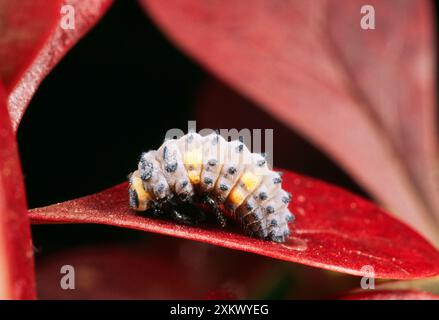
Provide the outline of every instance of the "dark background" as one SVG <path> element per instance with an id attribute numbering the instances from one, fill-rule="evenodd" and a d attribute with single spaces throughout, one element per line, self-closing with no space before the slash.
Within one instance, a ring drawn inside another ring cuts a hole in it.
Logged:
<path id="1" fill-rule="evenodd" d="M 43 82 L 29 105 L 18 131 L 19 145 L 25 179 L 29 207 L 34 208 L 94 193 L 124 181 L 128 173 L 136 167 L 140 152 L 159 147 L 167 130 L 176 127 L 186 131 L 188 120 L 196 119 L 196 115 L 203 115 L 202 125 L 212 128 L 274 128 L 274 165 L 334 183 L 361 194 L 362 190 L 336 165 L 314 147 L 237 93 L 217 80 L 181 52 L 164 37 L 135 1 L 117 1 L 98 24 L 68 53 Z M 143 237 L 143 233 L 102 226 L 68 225 L 64 226 L 34 226 L 32 231 L 36 249 L 44 253 L 56 248 L 112 239 Z M 234 105 L 230 108 L 206 104 L 213 101 Z"/>

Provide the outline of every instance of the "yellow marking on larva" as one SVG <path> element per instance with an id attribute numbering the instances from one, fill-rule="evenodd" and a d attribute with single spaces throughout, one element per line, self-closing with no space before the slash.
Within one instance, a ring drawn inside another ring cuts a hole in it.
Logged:
<path id="1" fill-rule="evenodd" d="M 188 173 L 188 177 L 192 184 L 199 184 L 201 180 L 200 175 L 201 171 L 202 159 L 202 148 L 198 148 L 193 150 L 185 152 L 183 156 L 183 161 L 185 165 L 188 169 L 189 166 Z"/>
<path id="2" fill-rule="evenodd" d="M 132 186 L 135 191 L 136 191 L 139 202 L 139 210 L 146 210 L 147 208 L 147 204 L 152 198 L 150 194 L 144 189 L 142 181 L 139 177 L 133 177 L 132 182 Z"/>
<path id="3" fill-rule="evenodd" d="M 202 163 L 202 150 L 199 148 L 193 150 L 185 152 L 183 156 L 183 159 L 185 166 L 191 166 L 194 168 L 200 168 Z"/>
<path id="4" fill-rule="evenodd" d="M 191 170 L 189 171 L 188 172 L 188 176 L 191 183 L 195 185 L 195 184 L 199 184 L 201 180 L 200 176 L 200 172 L 195 170 Z"/>
<path id="5" fill-rule="evenodd" d="M 241 180 L 245 186 L 248 191 L 253 191 L 259 184 L 261 180 L 261 177 L 250 172 L 245 172 L 241 178 Z"/>
<path id="6" fill-rule="evenodd" d="M 245 199 L 245 195 L 240 189 L 236 189 L 236 187 L 230 194 L 230 201 L 236 205 L 237 205 L 241 204 L 244 200 Z"/>

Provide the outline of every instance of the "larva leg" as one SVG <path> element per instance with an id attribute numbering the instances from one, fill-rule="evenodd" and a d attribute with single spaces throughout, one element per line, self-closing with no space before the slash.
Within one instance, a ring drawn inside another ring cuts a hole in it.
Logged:
<path id="1" fill-rule="evenodd" d="M 180 223 L 193 226 L 197 224 L 197 220 L 196 220 L 192 217 L 188 215 L 183 214 L 177 210 L 178 209 L 174 207 L 170 207 L 168 211 L 172 218 Z"/>
<path id="2" fill-rule="evenodd" d="M 162 213 L 163 209 L 163 203 L 161 202 L 155 202 L 152 207 L 151 209 L 152 211 L 152 215 L 156 217 L 160 215 Z"/>
<path id="3" fill-rule="evenodd" d="M 203 200 L 204 204 L 205 202 L 213 212 L 215 216 L 216 219 L 220 225 L 220 226 L 224 228 L 226 225 L 226 218 L 215 201 L 209 196 L 205 196 Z"/>
<path id="4" fill-rule="evenodd" d="M 193 216 L 194 225 L 198 225 L 203 222 L 206 221 L 206 216 L 204 211 L 196 206 L 197 205 L 191 205 L 187 207 L 187 208 Z"/>
<path id="5" fill-rule="evenodd" d="M 160 213 L 164 214 L 176 221 L 183 224 L 194 226 L 205 220 L 205 215 L 203 211 L 195 206 L 192 198 L 183 201 L 178 197 L 174 197 L 170 198 L 165 201 L 157 202 L 153 209 L 153 214 L 157 215 Z"/>

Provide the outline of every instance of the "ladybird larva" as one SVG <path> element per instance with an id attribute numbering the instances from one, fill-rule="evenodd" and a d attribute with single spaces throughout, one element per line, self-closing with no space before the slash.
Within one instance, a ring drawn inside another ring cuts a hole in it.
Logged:
<path id="1" fill-rule="evenodd" d="M 146 152 L 141 155 L 137 170 L 129 175 L 129 199 L 130 207 L 138 211 L 152 210 L 156 215 L 165 213 L 184 223 L 194 223 L 204 214 L 199 212 L 195 216 L 192 209 L 188 215 L 180 212 L 183 205 L 190 205 L 194 207 L 207 206 L 221 225 L 225 226 L 227 216 L 237 221 L 249 235 L 277 242 L 285 242 L 290 234 L 289 223 L 295 218 L 288 208 L 292 195 L 281 188 L 281 173 L 270 170 L 263 156 L 256 153 L 251 153 L 241 141 L 235 140 L 229 142 L 216 133 L 205 136 L 192 132 L 180 138 L 166 140 L 159 149 Z"/>

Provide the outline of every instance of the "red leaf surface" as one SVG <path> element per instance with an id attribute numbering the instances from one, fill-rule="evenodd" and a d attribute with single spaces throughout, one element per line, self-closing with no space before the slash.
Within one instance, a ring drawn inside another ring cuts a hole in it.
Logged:
<path id="1" fill-rule="evenodd" d="M 342 297 L 341 300 L 439 300 L 439 296 L 426 292 L 419 291 L 399 290 L 393 290 L 395 291 L 387 290 L 382 291 L 376 290 L 369 290 L 366 291 Z"/>
<path id="2" fill-rule="evenodd" d="M 7 33 L 21 35 L 11 39 L 7 47 L 0 49 L 0 61 L 16 61 L 17 67 L 9 72 L 15 80 L 9 85 L 8 107 L 13 127 L 15 131 L 29 102 L 42 80 L 67 52 L 87 31 L 91 29 L 112 3 L 112 0 L 70 0 L 62 1 L 62 5 L 70 5 L 74 8 L 75 16 L 75 29 L 62 29 L 60 21 L 61 0 L 41 0 L 37 1 L 33 0 L 19 1 L 1 1 L 0 3 L 6 4 L 10 11 L 21 13 L 22 27 L 19 34 L 15 25 L 7 24 Z M 48 25 L 53 26 L 48 32 L 44 32 L 40 38 L 33 43 L 27 42 L 27 37 L 34 34 L 35 24 L 41 24 L 40 18 L 45 20 Z M 36 19 L 34 11 L 29 12 L 23 8 L 23 2 L 31 4 L 40 15 Z M 56 15 L 52 12 L 55 7 Z M 9 64 L 2 63 L 2 67 Z M 25 50 L 20 50 L 23 45 Z M 47 4 L 51 4 L 48 10 Z M 26 40 L 26 46 L 22 44 Z M 15 60 L 17 56 L 21 59 Z"/>
<path id="3" fill-rule="evenodd" d="M 339 296 L 341 292 L 349 292 L 360 285 L 360 278 L 298 265 L 292 268 L 290 262 L 268 259 L 262 256 L 178 238 L 149 233 L 125 235 L 127 230 L 112 230 L 108 227 L 92 228 L 97 231 L 97 241 L 84 243 L 83 238 L 74 238 L 68 246 L 60 246 L 53 242 L 38 243 L 40 228 L 46 230 L 47 226 L 34 226 L 37 247 L 35 259 L 38 294 L 39 299 L 223 299 L 326 299 L 330 297 Z M 63 290 L 60 286 L 60 268 L 66 264 L 74 266 L 76 285 L 75 290 Z M 76 230 L 81 229 L 77 234 L 87 233 L 88 228 L 50 225 L 50 229 L 68 230 L 68 234 L 74 235 Z M 107 239 L 108 231 L 121 235 L 125 241 L 118 239 Z"/>
<path id="4" fill-rule="evenodd" d="M 431 4 L 426 1 L 400 1 L 397 6 L 388 1 L 372 0 L 367 3 L 375 8 L 376 30 L 366 30 L 360 28 L 362 0 L 281 1 L 255 0 L 226 2 L 219 0 L 206 1 L 180 0 L 173 1 L 141 0 L 145 8 L 168 35 L 189 54 L 218 76 L 292 128 L 296 129 L 329 154 L 338 162 L 379 201 L 388 207 L 396 214 L 439 244 L 437 221 L 439 205 L 437 170 L 437 144 L 435 133 L 433 40 L 432 31 Z"/>
<path id="5" fill-rule="evenodd" d="M 35 288 L 33 264 L 33 253 L 27 209 L 22 174 L 16 146 L 15 136 L 12 130 L 6 106 L 6 95 L 0 84 L 0 285 L 0 299 L 31 299 L 35 298 Z"/>
<path id="6" fill-rule="evenodd" d="M 20 1 L 2 0 L 0 3 L 0 62 L 0 78 L 3 82 L 7 91 L 10 91 L 15 85 L 27 67 L 35 57 L 38 51 L 43 45 L 52 30 L 54 29 L 59 17 L 60 0 L 24 0 Z"/>
<path id="7" fill-rule="evenodd" d="M 289 242 L 282 244 L 259 240 L 242 235 L 238 229 L 220 229 L 213 227 L 198 228 L 176 224 L 175 222 L 141 216 L 130 210 L 127 201 L 127 183 L 122 184 L 97 194 L 58 204 L 31 210 L 30 215 L 32 223 L 96 223 L 136 229 L 199 241 L 230 248 L 259 254 L 279 259 L 356 275 L 369 275 L 361 268 L 366 265 L 373 266 L 376 278 L 405 279 L 427 277 L 439 274 L 439 253 L 418 234 L 371 203 L 340 189 L 318 181 L 286 172 L 283 179 L 283 187 L 294 195 L 294 200 L 289 208 L 296 214 L 297 220 L 292 226 L 294 236 Z"/>
<path id="8" fill-rule="evenodd" d="M 178 299 L 225 298 L 248 298 L 257 290 L 270 274 L 271 266 L 266 260 L 254 255 L 244 255 L 217 247 L 203 245 L 195 242 L 158 236 L 149 238 L 145 241 L 132 241 L 125 243 L 88 244 L 80 247 L 59 250 L 36 258 L 38 293 L 39 299 Z M 60 286 L 60 267 L 67 264 L 72 265 L 75 271 L 75 290 L 63 290 Z"/>

